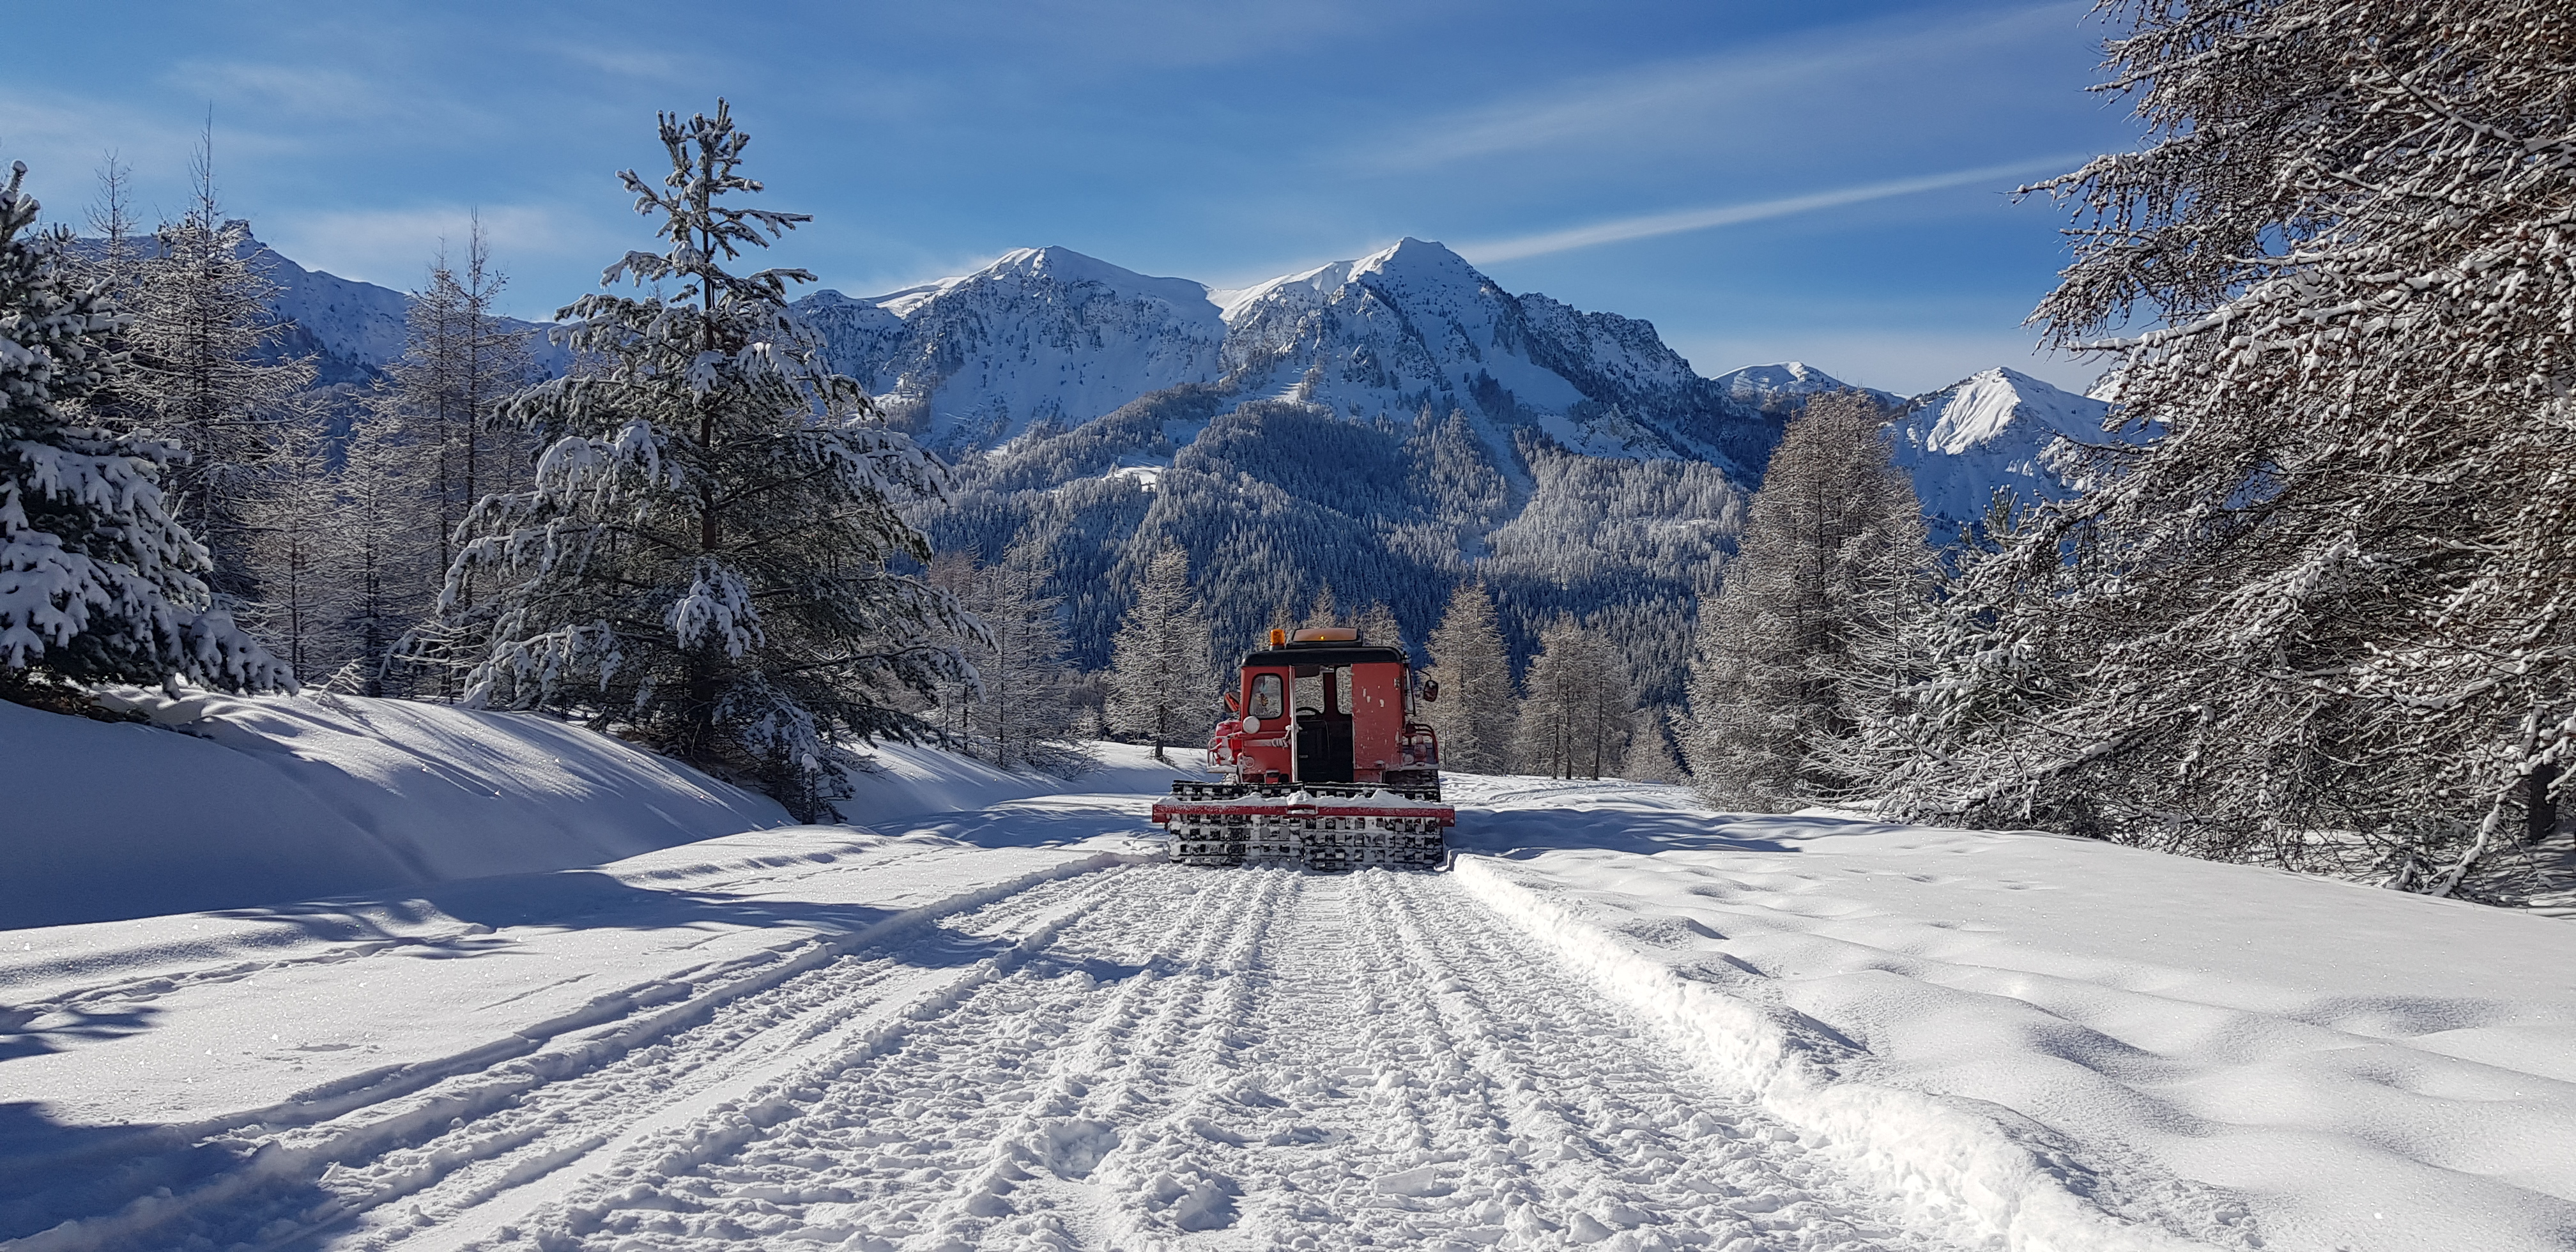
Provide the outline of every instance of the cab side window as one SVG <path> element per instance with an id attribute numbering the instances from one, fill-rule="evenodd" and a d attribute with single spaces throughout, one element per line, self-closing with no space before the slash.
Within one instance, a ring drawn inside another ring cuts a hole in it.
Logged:
<path id="1" fill-rule="evenodd" d="M 1254 677 L 1249 711 L 1250 715 L 1267 720 L 1280 718 L 1283 713 L 1283 695 L 1281 678 L 1275 674 L 1261 674 Z"/>

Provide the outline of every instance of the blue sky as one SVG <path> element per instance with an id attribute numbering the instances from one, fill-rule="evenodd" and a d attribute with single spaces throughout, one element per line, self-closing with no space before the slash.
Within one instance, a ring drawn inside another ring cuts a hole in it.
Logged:
<path id="1" fill-rule="evenodd" d="M 521 3 L 46 5 L 11 16 L 11 74 L 0 82 L 0 158 L 29 161 L 33 188 L 60 217 L 78 210 L 106 151 L 134 167 L 145 214 L 181 207 L 188 153 L 210 106 L 221 196 L 266 239 L 305 265 L 405 289 L 478 208 L 513 283 L 511 312 L 538 318 L 592 286 L 609 259 L 651 242 L 613 175 L 661 162 L 652 115 L 731 99 L 771 206 L 816 215 L 772 255 L 858 296 L 972 269 L 1013 247 L 1058 244 L 1140 271 L 1232 286 L 1370 251 L 1405 235 L 1447 242 L 1508 288 L 1650 320 L 1701 372 L 1799 358 L 1847 380 L 1911 394 L 2000 363 L 2080 386 L 2098 367 L 2035 353 L 2023 319 L 2065 260 L 2060 207 L 2008 198 L 2011 187 L 2136 140 L 2122 103 L 2086 91 L 2107 29 L 2075 3 L 1466 3 L 1447 0 L 1134 0 L 777 5 Z"/>

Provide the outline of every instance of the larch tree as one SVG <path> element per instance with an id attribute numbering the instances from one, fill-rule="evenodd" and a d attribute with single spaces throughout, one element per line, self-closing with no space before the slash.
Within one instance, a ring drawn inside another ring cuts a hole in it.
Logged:
<path id="1" fill-rule="evenodd" d="M 1008 549 L 999 563 L 971 567 L 963 604 L 984 627 L 961 641 L 980 678 L 980 689 L 959 692 L 971 711 L 967 724 L 971 739 L 994 764 L 1006 769 L 1032 768 L 1067 775 L 1088 762 L 1074 742 L 1077 715 L 1071 699 L 1071 668 L 1066 659 L 1067 641 L 1058 613 L 1061 598 L 1044 594 L 1049 573 L 1042 548 L 1025 540 Z"/>
<path id="2" fill-rule="evenodd" d="M 1177 546 L 1168 544 L 1152 558 L 1134 602 L 1114 639 L 1107 717 L 1113 730 L 1150 741 L 1157 759 L 1165 759 L 1165 747 L 1202 744 L 1214 720 L 1216 672 L 1211 658 L 1209 628 L 1190 588 L 1188 555 Z"/>
<path id="3" fill-rule="evenodd" d="M 0 190 L 0 686 L 11 699 L 72 710 L 85 704 L 72 682 L 166 683 L 175 677 L 233 690 L 293 687 L 292 673 L 213 605 L 205 583 L 208 555 L 166 509 L 159 476 L 179 454 L 168 442 L 102 427 L 82 404 L 115 383 L 127 364 L 112 343 L 127 321 L 101 286 L 76 281 L 67 236 L 38 233 L 39 202 L 22 187 L 27 167 L 19 161 Z"/>
<path id="4" fill-rule="evenodd" d="M 1565 614 L 1542 632 L 1540 652 L 1533 658 L 1520 707 L 1514 742 L 1520 769 L 1559 778 L 1600 778 L 1618 770 L 1626 751 L 1628 729 L 1638 706 L 1626 659 L 1604 633 Z"/>
<path id="5" fill-rule="evenodd" d="M 1426 676 L 1440 685 L 1439 698 L 1425 706 L 1426 715 L 1439 737 L 1444 767 L 1468 772 L 1497 773 L 1510 768 L 1518 702 L 1496 608 L 1490 593 L 1480 583 L 1462 582 L 1453 593 L 1444 617 L 1427 644 L 1432 662 Z"/>
<path id="6" fill-rule="evenodd" d="M 1828 766 L 1820 752 L 1856 729 L 1846 694 L 1863 640 L 1899 629 L 1910 604 L 1889 595 L 1926 562 L 1920 509 L 1908 479 L 1891 465 L 1880 408 L 1863 394 L 1818 395 L 1789 425 L 1752 502 L 1748 523 L 1716 599 L 1702 606 L 1689 681 L 1692 723 L 1684 745 L 1697 787 L 1720 808 L 1773 812 L 1853 788 Z"/>
<path id="7" fill-rule="evenodd" d="M 2076 259 L 2035 314 L 2053 343 L 2114 356 L 2118 417 L 2161 436 L 2108 468 L 2102 487 L 2040 514 L 1997 555 L 1966 570 L 1961 597 L 1989 626 L 1959 639 L 1942 661 L 1936 751 L 1892 803 L 1952 820 L 2038 824 L 2191 853 L 2366 875 L 2398 887 L 2449 893 L 2560 797 L 2576 738 L 2576 515 L 2566 467 L 2576 462 L 2576 150 L 2576 13 L 2534 0 L 2289 0 L 2258 4 L 2120 3 L 2105 89 L 2132 97 L 2149 141 L 2045 185 L 2076 208 Z"/>
<path id="8" fill-rule="evenodd" d="M 817 818 L 845 794 L 850 739 L 913 739 L 926 728 L 908 707 L 963 671 L 964 660 L 936 637 L 961 626 L 953 600 L 887 565 L 896 554 L 926 560 L 929 546 L 899 512 L 900 501 L 937 494 L 945 479 L 938 460 L 880 422 L 859 385 L 827 368 L 818 338 L 787 306 L 787 284 L 812 278 L 792 268 L 733 275 L 724 264 L 810 218 L 727 203 L 762 186 L 738 171 L 747 141 L 721 100 L 713 114 L 658 119 L 671 170 L 656 184 L 629 170 L 620 175 L 640 214 L 658 219 L 665 252 L 628 252 L 602 279 L 654 285 L 644 297 L 595 292 L 561 311 L 571 346 L 597 364 L 520 392 L 505 408 L 544 444 L 528 489 L 485 497 L 465 518 L 465 540 L 441 590 L 442 625 L 476 632 L 489 642 L 465 677 L 467 704 L 560 709 L 768 791 L 800 817 Z"/>
<path id="9" fill-rule="evenodd" d="M 290 411 L 265 431 L 262 471 L 243 505 L 243 518 L 250 534 L 246 558 L 260 598 L 241 604 L 242 622 L 305 679 L 324 680 L 348 660 L 340 635 L 345 568 L 340 559 L 339 477 L 331 465 L 327 416 L 317 405 L 289 402 Z"/>
<path id="10" fill-rule="evenodd" d="M 1374 645 L 1391 647 L 1410 652 L 1410 645 L 1394 612 L 1382 601 L 1371 603 L 1354 622 L 1362 641 Z"/>
<path id="11" fill-rule="evenodd" d="M 209 134 L 192 160 L 192 199 L 181 217 L 160 227 L 153 245 L 135 266 L 128 306 L 135 318 L 127 333 L 134 366 L 118 390 L 157 435 L 178 445 L 186 455 L 169 469 L 165 484 L 173 513 L 211 552 L 210 584 L 217 596 L 240 602 L 257 599 L 249 511 L 262 486 L 272 428 L 289 419 L 288 406 L 316 375 L 310 359 L 269 360 L 288 327 L 270 308 L 278 288 L 253 261 L 247 222 L 225 218 L 216 193 Z"/>
<path id="12" fill-rule="evenodd" d="M 351 428 L 338 481 L 331 558 L 340 590 L 338 626 L 349 660 L 331 682 L 333 689 L 369 696 L 410 694 L 413 674 L 393 664 L 396 646 L 406 633 L 429 616 L 434 606 L 431 529 L 436 525 L 416 449 L 407 443 L 397 420 L 369 411 L 358 415 Z"/>
<path id="13" fill-rule="evenodd" d="M 526 471 L 530 451 L 528 427 L 504 417 L 500 406 L 529 382 L 534 372 L 524 336 L 503 324 L 494 303 L 507 279 L 492 262 L 479 217 L 471 223 L 464 265 L 459 270 L 443 247 L 432 261 L 426 282 L 407 304 L 404 351 L 365 402 L 372 421 L 389 433 L 383 451 L 404 461 L 403 474 L 424 512 L 421 526 L 406 532 L 427 545 L 418 560 L 397 563 L 426 570 L 434 591 L 453 565 L 459 528 L 474 505 L 504 482 L 516 482 Z M 427 628 L 412 635 L 405 664 L 409 678 L 425 678 L 430 691 L 450 696 L 454 674 L 476 662 L 488 641 L 469 631 Z M 445 616 L 451 622 L 481 621 L 469 612 L 478 592 L 470 573 L 456 589 L 457 609 Z"/>
<path id="14" fill-rule="evenodd" d="M 1690 779 L 1680 761 L 1673 734 L 1671 709 L 1645 704 L 1637 709 L 1627 729 L 1625 750 L 1619 769 L 1620 776 L 1632 781 L 1664 783 L 1687 783 Z"/>

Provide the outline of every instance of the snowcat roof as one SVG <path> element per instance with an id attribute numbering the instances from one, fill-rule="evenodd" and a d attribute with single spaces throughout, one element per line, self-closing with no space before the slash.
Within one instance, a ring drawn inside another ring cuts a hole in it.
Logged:
<path id="1" fill-rule="evenodd" d="M 1406 653 L 1398 648 L 1339 642 L 1292 643 L 1280 648 L 1259 650 L 1246 654 L 1241 663 L 1243 668 L 1268 667 L 1339 667 L 1368 663 L 1410 663 Z"/>

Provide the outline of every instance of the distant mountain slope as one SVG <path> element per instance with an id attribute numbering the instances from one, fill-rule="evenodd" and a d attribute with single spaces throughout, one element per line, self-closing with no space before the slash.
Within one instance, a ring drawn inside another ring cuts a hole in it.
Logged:
<path id="1" fill-rule="evenodd" d="M 1582 312 L 1541 295 L 1512 296 L 1440 244 L 1406 239 L 1380 252 L 1223 293 L 1187 280 L 1146 277 L 1062 248 L 1022 249 L 974 273 L 860 301 L 828 291 L 799 300 L 798 307 L 825 335 L 835 365 L 865 382 L 939 448 L 954 454 L 989 448 L 1039 429 L 1074 428 L 1150 391 L 1188 384 L 1220 385 L 1239 398 L 1294 398 L 1356 421 L 1467 411 L 1499 454 L 1510 456 L 1515 430 L 1535 430 L 1569 451 L 1626 459 L 1691 458 L 1721 463 L 1741 478 L 1754 478 L 1778 435 L 1779 413 L 1734 400 L 1662 343 L 1650 324 L 1612 314 Z"/>
<path id="2" fill-rule="evenodd" d="M 280 350 L 289 356 L 316 355 L 320 382 L 366 384 L 381 376 L 382 369 L 400 358 L 406 346 L 406 315 L 412 298 L 405 292 L 304 267 L 254 238 L 245 252 L 281 290 L 270 306 L 274 313 L 294 324 Z M 569 367 L 570 352 L 547 335 L 550 325 L 503 317 L 502 326 L 526 334 L 533 363 L 549 377 Z"/>
<path id="3" fill-rule="evenodd" d="M 796 307 L 825 335 L 833 365 L 858 379 L 939 449 L 952 453 L 980 449 L 1018 437 L 1037 425 L 1078 426 L 1152 390 L 1217 378 L 1224 324 L 1201 283 L 1144 276 L 1060 247 L 1015 250 L 976 273 L 861 301 L 828 291 L 801 298 Z"/>
<path id="4" fill-rule="evenodd" d="M 2107 434 L 2103 428 L 2111 406 L 2104 401 L 2074 394 L 2017 371 L 1997 367 L 1908 402 L 1887 426 L 1895 462 L 1912 476 L 1936 542 L 1947 541 L 1962 527 L 1982 520 L 1997 489 L 2010 489 L 2022 504 L 2066 498 L 2077 490 L 2079 465 L 2071 445 L 2143 442 L 2139 433 Z"/>

